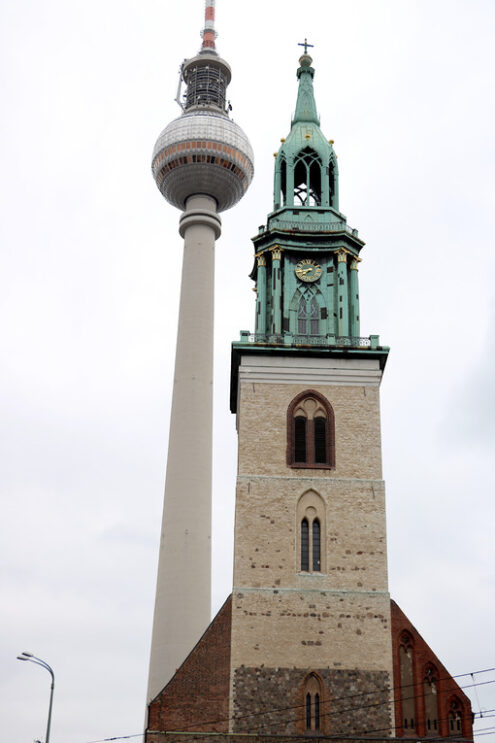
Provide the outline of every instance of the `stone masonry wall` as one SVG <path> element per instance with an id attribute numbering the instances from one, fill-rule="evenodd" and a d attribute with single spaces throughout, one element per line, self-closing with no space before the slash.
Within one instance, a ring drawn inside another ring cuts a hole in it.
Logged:
<path id="1" fill-rule="evenodd" d="M 169 732 L 160 733 L 148 733 L 146 737 L 146 743 L 246 743 L 246 734 L 189 734 Z M 378 735 L 374 736 L 331 736 L 318 736 L 318 741 L 332 741 L 332 743 L 371 743 L 405 743 L 409 742 L 417 743 L 417 737 L 400 739 Z M 260 735 L 249 736 L 250 743 L 308 743 L 308 736 L 266 735 Z M 456 738 L 456 743 L 464 743 L 466 738 Z"/>
<path id="2" fill-rule="evenodd" d="M 268 668 L 263 666 L 256 668 L 240 668 L 236 670 L 234 679 L 235 701 L 233 728 L 234 732 L 288 735 L 304 734 L 305 727 L 304 682 L 307 674 L 300 669 L 280 668 Z M 323 668 L 313 670 L 320 677 L 322 694 L 320 698 L 320 733 L 330 735 L 368 735 L 387 736 L 391 729 L 389 682 L 388 673 L 356 670 L 333 670 Z"/>

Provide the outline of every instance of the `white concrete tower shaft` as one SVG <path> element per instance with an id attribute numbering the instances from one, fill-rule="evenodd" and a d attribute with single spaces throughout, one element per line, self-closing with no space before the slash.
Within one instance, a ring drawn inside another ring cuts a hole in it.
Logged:
<path id="1" fill-rule="evenodd" d="M 165 492 L 149 677 L 148 700 L 152 699 L 162 689 L 205 630 L 210 620 L 211 588 L 210 568 L 211 560 L 211 484 L 212 450 L 213 359 L 214 287 L 214 256 L 215 240 L 220 236 L 221 224 L 213 197 L 199 195 L 190 197 L 180 221 L 180 233 L 184 238 L 184 247 L 180 304 Z"/>
<path id="2" fill-rule="evenodd" d="M 253 177 L 253 156 L 250 144 L 241 128 L 229 119 L 226 92 L 231 76 L 230 67 L 215 50 L 214 0 L 205 2 L 205 21 L 201 51 L 182 65 L 182 79 L 187 86 L 183 104 L 179 98 L 183 113 L 166 127 L 157 140 L 152 159 L 152 171 L 158 187 L 166 200 L 183 211 L 179 231 L 184 240 L 182 280 L 166 480 L 148 686 L 148 703 L 160 692 L 195 645 L 209 624 L 211 607 L 211 501 L 214 289 L 214 247 L 221 230 L 220 212 L 233 206 L 243 196 Z"/>

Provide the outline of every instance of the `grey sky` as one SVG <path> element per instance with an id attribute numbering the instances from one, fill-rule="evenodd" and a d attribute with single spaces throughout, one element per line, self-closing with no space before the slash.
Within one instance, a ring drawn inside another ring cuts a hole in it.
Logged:
<path id="1" fill-rule="evenodd" d="M 21 650 L 32 650 L 52 664 L 57 676 L 52 743 L 80 743 L 139 732 L 142 726 L 163 491 L 181 262 L 181 240 L 177 231 L 179 213 L 162 200 L 150 176 L 150 154 L 159 131 L 180 112 L 174 101 L 179 63 L 199 49 L 203 1 L 6 0 L 0 5 L 1 193 L 0 347 L 2 540 L 0 703 L 3 739 L 17 743 L 45 737 L 49 674 L 14 659 Z M 253 263 L 250 239 L 271 209 L 273 154 L 289 128 L 296 95 L 297 41 L 314 43 L 315 89 L 323 129 L 339 155 L 341 207 L 366 242 L 360 274 L 362 332 L 377 333 L 392 349 L 382 388 L 383 457 L 388 499 L 390 592 L 453 675 L 495 666 L 493 498 L 495 314 L 493 227 L 494 178 L 493 3 L 480 0 L 328 0 L 237 3 L 217 0 L 218 49 L 234 69 L 229 93 L 235 118 L 251 139 L 256 159 L 256 177 L 244 201 L 222 217 L 224 227 L 217 254 L 214 504 L 214 611 L 230 591 L 236 432 L 228 408 L 230 342 L 253 325 L 254 299 L 248 274 Z M 491 684 L 478 688 L 481 708 L 495 709 L 495 691 Z M 495 680 L 495 672 L 476 679 Z"/>

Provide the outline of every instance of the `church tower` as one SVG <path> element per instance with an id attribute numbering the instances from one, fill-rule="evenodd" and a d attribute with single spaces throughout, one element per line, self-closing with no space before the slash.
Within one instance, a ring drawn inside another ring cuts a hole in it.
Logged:
<path id="1" fill-rule="evenodd" d="M 306 42 L 299 62 L 297 103 L 291 127 L 275 158 L 273 207 L 254 239 L 255 332 L 242 331 L 240 341 L 232 344 L 231 411 L 235 414 L 238 437 L 233 589 L 221 610 L 173 677 L 150 703 L 146 743 L 185 743 L 193 732 L 196 743 L 222 743 L 226 738 L 266 740 L 263 736 L 322 737 L 345 740 L 435 737 L 472 741 L 470 701 L 388 593 L 384 481 L 382 476 L 379 390 L 389 350 L 376 335 L 361 337 L 358 277 L 362 240 L 340 210 L 337 160 L 333 147 L 321 131 L 313 89 L 314 71 Z"/>
<path id="2" fill-rule="evenodd" d="M 235 730 L 248 732 L 251 715 L 270 697 L 272 708 L 284 708 L 287 698 L 300 705 L 300 715 L 265 715 L 259 732 L 297 734 L 307 730 L 347 734 L 356 732 L 355 713 L 340 711 L 330 725 L 330 697 L 333 714 L 340 705 L 337 700 L 356 693 L 378 705 L 367 715 L 373 728 L 388 736 L 395 725 L 391 708 L 392 652 L 390 637 L 390 600 L 387 583 L 385 497 L 381 466 L 379 388 L 388 353 L 376 336 L 361 338 L 359 332 L 358 266 L 363 242 L 339 209 L 338 167 L 334 148 L 321 131 L 314 97 L 312 60 L 305 50 L 299 61 L 297 102 L 290 132 L 275 157 L 274 208 L 254 239 L 255 265 L 252 274 L 257 290 L 255 334 L 241 333 L 241 342 L 233 345 L 232 409 L 237 415 L 239 454 L 236 501 L 231 674 L 233 715 L 240 717 Z"/>

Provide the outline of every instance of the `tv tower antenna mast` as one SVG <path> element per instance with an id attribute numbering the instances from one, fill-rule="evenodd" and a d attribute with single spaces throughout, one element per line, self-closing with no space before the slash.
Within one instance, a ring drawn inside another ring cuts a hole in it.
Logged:
<path id="1" fill-rule="evenodd" d="M 182 278 L 166 479 L 149 676 L 148 701 L 152 700 L 167 683 L 200 638 L 210 621 L 211 587 L 211 497 L 213 363 L 214 249 L 222 228 L 219 213 L 237 204 L 247 189 L 253 177 L 253 153 L 247 137 L 239 126 L 229 118 L 226 90 L 231 78 L 231 69 L 215 49 L 215 0 L 206 0 L 205 21 L 199 53 L 182 64 L 181 75 L 186 87 L 182 114 L 165 128 L 157 140 L 152 157 L 152 172 L 158 188 L 167 201 L 183 211 L 179 221 L 179 233 L 184 239 Z"/>

